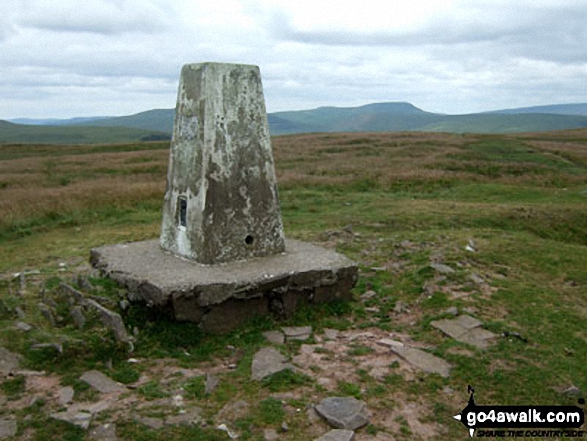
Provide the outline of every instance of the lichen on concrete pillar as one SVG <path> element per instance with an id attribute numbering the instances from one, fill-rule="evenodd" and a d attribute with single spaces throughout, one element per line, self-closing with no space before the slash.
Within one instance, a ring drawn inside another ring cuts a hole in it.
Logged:
<path id="1" fill-rule="evenodd" d="M 266 256 L 286 251 L 265 105 L 259 67 L 250 65 L 210 63 L 184 65 L 181 73 L 171 147 L 160 242 L 163 249 L 185 258 L 204 264 L 215 264 Z"/>

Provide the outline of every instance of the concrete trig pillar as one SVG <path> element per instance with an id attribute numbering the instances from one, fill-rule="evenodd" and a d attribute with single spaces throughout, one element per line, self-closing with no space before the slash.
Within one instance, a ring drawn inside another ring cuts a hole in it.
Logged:
<path id="1" fill-rule="evenodd" d="M 160 243 L 165 250 L 203 264 L 223 263 L 285 252 L 285 245 L 264 99 L 259 67 L 250 65 L 203 63 L 185 65 L 181 73 L 169 162 Z"/>

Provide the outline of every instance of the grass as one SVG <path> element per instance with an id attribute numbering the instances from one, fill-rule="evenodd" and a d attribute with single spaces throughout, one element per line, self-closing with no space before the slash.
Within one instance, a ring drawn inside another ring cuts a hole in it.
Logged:
<path id="1" fill-rule="evenodd" d="M 347 332 L 380 332 L 386 335 L 406 335 L 453 365 L 450 378 L 406 373 L 404 363 L 391 358 L 381 365 L 388 371 L 375 379 L 367 362 L 378 356 L 377 347 L 365 340 L 345 343 L 341 354 L 315 340 L 317 364 L 342 357 L 340 369 L 351 366 L 348 376 L 324 386 L 331 372 L 317 365 L 305 372 L 282 371 L 259 383 L 250 381 L 250 364 L 254 353 L 265 344 L 261 332 L 281 326 L 270 318 L 259 319 L 224 336 L 207 335 L 195 327 L 154 316 L 147 308 L 135 307 L 121 313 L 129 329 L 138 329 L 133 364 L 127 362 L 129 355 L 90 313 L 84 331 L 77 330 L 68 314 L 68 301 L 60 294 L 59 282 L 71 283 L 73 273 L 86 272 L 89 249 L 104 244 L 153 238 L 158 235 L 169 143 L 160 142 L 94 146 L 0 145 L 0 346 L 22 353 L 24 366 L 60 377 L 60 384 L 74 386 L 77 399 L 97 400 L 97 394 L 78 378 L 87 369 L 99 369 L 121 383 L 132 384 L 145 374 L 150 380 L 128 393 L 146 401 L 172 397 L 182 387 L 185 401 L 202 408 L 207 422 L 226 405 L 242 399 L 251 404 L 249 410 L 237 418 L 243 439 L 260 439 L 265 428 L 278 429 L 283 420 L 290 426 L 283 439 L 309 439 L 306 413 L 297 411 L 335 393 L 363 398 L 376 415 L 367 433 L 386 432 L 399 439 L 422 438 L 417 425 L 410 425 L 409 405 L 417 406 L 419 422 L 435 428 L 438 439 L 461 438 L 465 430 L 451 419 L 467 400 L 466 385 L 475 387 L 479 404 L 576 404 L 578 397 L 560 392 L 572 386 L 587 392 L 586 323 L 587 310 L 587 130 L 576 131 L 496 136 L 407 133 L 381 134 L 318 134 L 277 137 L 272 139 L 286 235 L 334 249 L 357 261 L 361 270 L 354 301 L 300 310 L 286 325 L 311 325 L 318 336 L 325 327 Z M 444 311 L 452 305 L 479 318 L 494 334 L 517 333 L 527 340 L 501 337 L 484 352 L 447 338 L 429 324 L 448 315 Z M 121 419 L 117 430 L 124 439 L 226 439 L 226 435 L 210 426 L 149 428 Z M 81 438 L 84 433 L 48 418 L 50 402 L 18 413 L 19 427 L 32 431 L 31 439 Z M 204 395 L 205 368 L 229 360 L 237 367 L 221 376 L 219 387 L 210 395 Z M 56 314 L 62 318 L 53 329 L 35 310 L 41 293 L 56 302 Z M 16 403 L 27 393 L 23 376 L 1 381 L 0 393 Z M 107 279 L 89 278 L 95 289 L 90 293 L 116 300 L 123 294 Z M 160 363 L 197 370 L 189 376 L 165 377 Z M 19 305 L 34 328 L 26 334 L 13 328 Z M 63 355 L 51 348 L 31 351 L 32 343 L 61 342 Z M 429 266 L 434 261 L 453 267 L 454 273 L 442 275 Z M 280 348 L 291 358 L 303 351 L 299 342 Z M 25 277 L 24 295 L 19 295 L 20 281 L 12 275 L 22 271 L 36 271 Z M 359 296 L 370 289 L 377 294 L 364 302 Z M 485 282 L 480 285 L 471 278 L 474 273 Z M 472 239 L 476 252 L 465 249 Z M 395 411 L 398 418 L 380 419 Z M 277 400 L 275 394 L 292 397 Z"/>

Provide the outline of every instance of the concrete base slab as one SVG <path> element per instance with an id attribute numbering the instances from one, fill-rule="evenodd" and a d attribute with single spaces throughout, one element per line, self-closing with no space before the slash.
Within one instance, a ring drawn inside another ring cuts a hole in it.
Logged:
<path id="1" fill-rule="evenodd" d="M 280 318 L 286 318 L 298 307 L 304 304 L 329 302 L 337 299 L 350 300 L 350 291 L 357 281 L 357 264 L 338 253 L 296 240 L 286 239 L 285 253 L 242 261 L 212 265 L 204 265 L 178 257 L 162 249 L 156 240 L 104 246 L 91 250 L 90 262 L 104 274 L 129 290 L 129 300 L 134 301 L 143 301 L 149 306 L 168 309 L 176 320 L 197 322 L 203 329 L 218 332 L 228 331 L 255 315 L 272 314 Z"/>

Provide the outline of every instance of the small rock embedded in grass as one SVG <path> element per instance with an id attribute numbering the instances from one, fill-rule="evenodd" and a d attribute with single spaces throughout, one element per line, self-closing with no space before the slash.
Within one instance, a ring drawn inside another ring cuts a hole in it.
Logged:
<path id="1" fill-rule="evenodd" d="M 92 418 L 92 414 L 84 412 L 79 412 L 70 410 L 70 411 L 55 413 L 50 415 L 52 418 L 67 422 L 83 429 L 87 431 L 91 423 Z"/>
<path id="2" fill-rule="evenodd" d="M 282 329 L 285 335 L 286 341 L 297 340 L 303 341 L 310 338 L 312 331 L 312 326 L 305 326 L 303 327 L 283 327 Z"/>
<path id="3" fill-rule="evenodd" d="M 63 406 L 68 404 L 72 402 L 74 395 L 74 389 L 70 386 L 66 386 L 59 390 L 59 392 L 58 403 Z"/>
<path id="4" fill-rule="evenodd" d="M 323 400 L 315 408 L 316 412 L 330 424 L 333 428 L 348 430 L 354 430 L 369 424 L 369 413 L 366 408 L 364 402 L 352 397 L 328 397 Z"/>
<path id="5" fill-rule="evenodd" d="M 339 332 L 338 330 L 325 328 L 324 331 L 324 336 L 328 339 L 332 340 L 336 340 L 338 338 Z"/>
<path id="6" fill-rule="evenodd" d="M 349 430 L 333 429 L 325 434 L 319 438 L 315 439 L 315 441 L 352 441 L 355 439 L 355 435 L 354 431 Z"/>
<path id="7" fill-rule="evenodd" d="M 205 390 L 204 394 L 209 395 L 215 390 L 219 383 L 219 378 L 212 374 L 208 373 L 206 377 Z"/>
<path id="8" fill-rule="evenodd" d="M 83 381 L 87 383 L 92 387 L 97 390 L 101 393 L 105 393 L 122 392 L 126 390 L 124 386 L 118 383 L 111 379 L 100 371 L 92 370 L 84 373 L 80 378 Z"/>
<path id="9" fill-rule="evenodd" d="M 271 343 L 278 344 L 283 344 L 285 340 L 285 337 L 283 333 L 278 331 L 267 331 L 262 333 L 262 334 L 265 338 L 265 339 Z"/>
<path id="10" fill-rule="evenodd" d="M 408 306 L 405 302 L 401 301 L 397 301 L 394 307 L 394 312 L 398 313 L 402 313 L 408 310 Z"/>
<path id="11" fill-rule="evenodd" d="M 24 311 L 23 311 L 21 307 L 17 306 L 14 309 L 19 319 L 22 320 L 26 318 L 26 315 Z"/>
<path id="12" fill-rule="evenodd" d="M 24 322 L 23 322 L 20 321 L 15 324 L 15 328 L 19 330 L 24 332 L 28 332 L 32 330 L 33 329 L 32 326 Z"/>
<path id="13" fill-rule="evenodd" d="M 63 346 L 59 343 L 39 343 L 31 345 L 31 349 L 37 350 L 42 349 L 53 349 L 62 355 L 63 351 Z"/>
<path id="14" fill-rule="evenodd" d="M 74 324 L 78 329 L 82 330 L 85 325 L 86 321 L 86 319 L 81 306 L 77 305 L 79 306 L 73 306 L 70 310 L 70 314 L 73 320 Z"/>
<path id="15" fill-rule="evenodd" d="M 40 302 L 36 305 L 43 316 L 49 323 L 51 326 L 55 326 L 56 323 L 55 318 L 51 309 L 48 305 L 45 304 Z"/>
<path id="16" fill-rule="evenodd" d="M 436 263 L 431 263 L 428 265 L 436 271 L 442 274 L 448 274 L 453 273 L 456 271 L 452 268 L 444 264 Z"/>
<path id="17" fill-rule="evenodd" d="M 4 419 L 0 419 L 0 439 L 9 438 L 15 436 L 18 430 L 17 422 L 14 420 Z"/>
<path id="18" fill-rule="evenodd" d="M 361 300 L 368 300 L 376 296 L 377 294 L 376 292 L 372 290 L 368 290 L 360 296 Z"/>
<path id="19" fill-rule="evenodd" d="M 254 356 L 251 368 L 252 373 L 251 376 L 253 380 L 260 380 L 273 374 L 288 369 L 293 369 L 293 366 L 287 362 L 287 358 L 274 348 L 272 347 L 267 347 L 259 350 Z"/>

